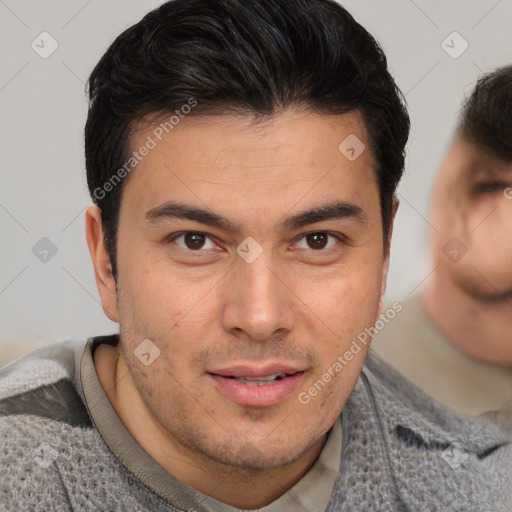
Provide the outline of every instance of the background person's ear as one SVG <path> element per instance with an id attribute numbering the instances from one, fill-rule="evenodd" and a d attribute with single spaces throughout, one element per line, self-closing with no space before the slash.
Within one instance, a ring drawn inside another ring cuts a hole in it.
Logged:
<path id="1" fill-rule="evenodd" d="M 96 282 L 103 309 L 108 318 L 117 323 L 119 319 L 117 304 L 116 283 L 112 274 L 112 268 L 109 256 L 104 245 L 104 236 L 99 208 L 96 206 L 90 206 L 86 211 L 86 237 L 94 269 Z"/>

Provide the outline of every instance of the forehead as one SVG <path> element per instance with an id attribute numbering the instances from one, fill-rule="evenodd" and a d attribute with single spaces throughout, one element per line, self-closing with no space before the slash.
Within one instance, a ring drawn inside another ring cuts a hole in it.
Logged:
<path id="1" fill-rule="evenodd" d="M 160 154 L 168 148 L 172 148 L 175 156 L 200 161 L 207 157 L 214 163 L 213 157 L 220 156 L 223 162 L 234 160 L 238 162 L 240 152 L 258 151 L 258 158 L 275 157 L 277 150 L 280 156 L 291 158 L 291 152 L 299 157 L 310 156 L 320 160 L 319 150 L 325 155 L 326 159 L 339 156 L 341 137 L 352 136 L 349 141 L 356 149 L 362 149 L 357 141 L 367 141 L 367 131 L 363 116 L 357 111 L 337 115 L 320 113 L 295 109 L 289 109 L 277 114 L 263 118 L 257 118 L 248 114 L 200 114 L 185 116 L 181 119 L 165 114 L 143 118 L 133 126 L 129 142 L 132 150 L 144 145 L 149 138 L 155 142 L 155 153 Z M 364 150 L 364 157 L 369 160 L 373 155 L 369 147 Z M 207 154 L 193 150 L 202 147 L 209 149 Z M 170 117 L 175 118 L 172 126 L 169 122 Z"/>
<path id="2" fill-rule="evenodd" d="M 300 202 L 341 199 L 356 202 L 365 196 L 371 196 L 379 204 L 378 183 L 373 156 L 362 117 L 358 112 L 334 116 L 309 112 L 288 111 L 261 122 L 256 122 L 252 117 L 239 115 L 197 115 L 186 117 L 168 133 L 161 134 L 156 121 L 139 123 L 131 138 L 131 150 L 136 151 L 149 143 L 152 148 L 140 162 L 126 185 L 123 196 L 131 208 L 148 210 L 176 198 L 221 212 L 229 210 L 262 212 L 286 208 L 290 209 Z"/>
<path id="3" fill-rule="evenodd" d="M 509 178 L 512 173 L 512 162 L 506 162 L 492 154 L 492 152 L 480 144 L 475 143 L 458 135 L 454 140 L 450 148 L 443 170 L 444 174 L 450 174 L 453 178 L 468 181 L 488 178 Z"/>

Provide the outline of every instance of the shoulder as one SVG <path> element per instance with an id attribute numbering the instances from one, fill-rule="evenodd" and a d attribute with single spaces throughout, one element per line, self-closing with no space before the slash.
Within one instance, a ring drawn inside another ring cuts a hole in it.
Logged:
<path id="1" fill-rule="evenodd" d="M 501 428 L 492 421 L 492 415 L 476 417 L 459 414 L 438 403 L 426 395 L 377 355 L 370 350 L 362 372 L 362 377 L 367 383 L 368 392 L 372 394 L 376 404 L 381 409 L 385 408 L 385 414 L 399 421 L 421 424 L 425 429 L 436 433 L 447 438 L 455 438 L 464 437 L 469 438 L 476 445 L 487 442 L 512 441 L 511 433 Z"/>
<path id="2" fill-rule="evenodd" d="M 76 361 L 87 342 L 77 340 L 53 344 L 33 351 L 0 368 L 0 472 L 4 475 L 0 487 L 0 508 L 8 511 L 13 503 L 18 503 L 21 507 L 37 501 L 56 504 L 55 510 L 59 509 L 57 504 L 66 502 L 66 492 L 60 472 L 61 464 L 73 451 L 72 447 L 86 442 L 93 430 L 91 421 L 81 397 L 75 386 Z"/>
<path id="3" fill-rule="evenodd" d="M 52 420 L 68 423 L 72 426 L 88 426 L 90 422 L 82 401 L 77 391 L 77 376 L 76 367 L 87 340 L 70 340 L 49 345 L 30 352 L 6 365 L 0 368 L 0 417 L 5 420 L 11 416 L 23 415 L 29 417 L 45 417 Z"/>
<path id="4" fill-rule="evenodd" d="M 422 503 L 431 501 L 446 506 L 456 497 L 463 504 L 480 504 L 487 507 L 491 502 L 497 511 L 503 509 L 499 507 L 512 499 L 510 484 L 512 461 L 512 433 L 502 429 L 487 417 L 469 417 L 453 412 L 426 396 L 380 358 L 370 351 L 361 376 L 379 426 L 390 468 L 400 493 L 408 502 L 416 504 L 417 509 L 421 509 Z"/>

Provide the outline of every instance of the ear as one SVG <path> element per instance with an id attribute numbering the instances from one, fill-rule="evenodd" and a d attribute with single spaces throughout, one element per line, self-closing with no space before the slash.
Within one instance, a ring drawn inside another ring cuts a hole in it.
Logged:
<path id="1" fill-rule="evenodd" d="M 381 288 L 380 302 L 380 306 L 379 315 L 382 308 L 382 302 L 385 294 L 388 272 L 389 268 L 390 252 L 391 243 L 392 239 L 393 229 L 395 217 L 399 206 L 399 200 L 394 193 L 392 200 L 392 208 L 389 227 L 388 230 L 388 243 L 384 254 L 383 265 L 383 276 Z"/>
<path id="2" fill-rule="evenodd" d="M 116 285 L 112 272 L 110 260 L 104 244 L 104 236 L 99 208 L 95 206 L 90 206 L 86 211 L 86 237 L 94 269 L 96 282 L 104 311 L 108 318 L 115 322 L 119 321 L 117 304 Z"/>

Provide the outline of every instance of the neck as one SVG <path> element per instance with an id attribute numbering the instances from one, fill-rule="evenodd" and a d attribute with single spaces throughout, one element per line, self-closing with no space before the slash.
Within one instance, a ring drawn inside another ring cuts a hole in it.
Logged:
<path id="1" fill-rule="evenodd" d="M 491 301 L 482 301 L 470 295 L 460 288 L 449 277 L 438 270 L 432 277 L 426 291 L 424 306 L 427 313 L 439 329 L 454 346 L 467 355 L 479 360 L 494 364 L 505 366 L 512 366 L 512 312 L 510 299 Z"/>
<path id="2" fill-rule="evenodd" d="M 94 361 L 99 380 L 120 419 L 134 438 L 156 462 L 183 483 L 230 506 L 242 509 L 257 509 L 272 503 L 292 487 L 303 477 L 318 458 L 327 438 L 326 434 L 311 446 L 305 453 L 292 463 L 284 467 L 262 470 L 229 466 L 213 460 L 185 446 L 159 425 L 148 410 L 136 389 L 122 357 L 119 356 L 117 347 L 101 345 L 95 350 Z M 118 379 L 117 375 L 124 376 Z"/>

